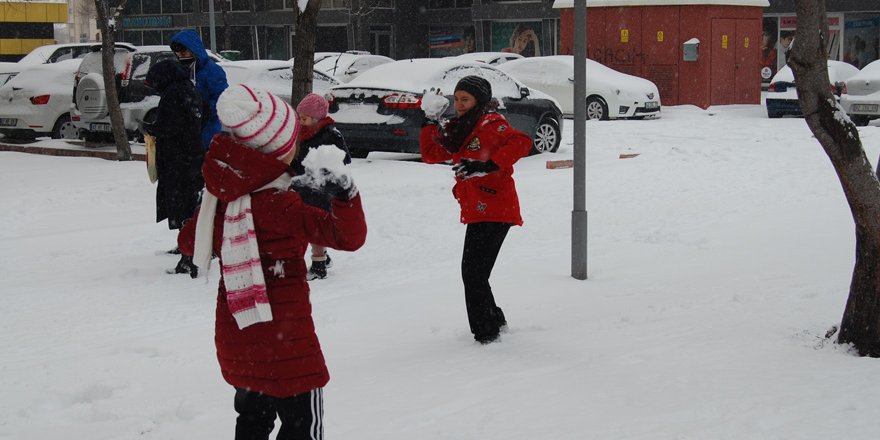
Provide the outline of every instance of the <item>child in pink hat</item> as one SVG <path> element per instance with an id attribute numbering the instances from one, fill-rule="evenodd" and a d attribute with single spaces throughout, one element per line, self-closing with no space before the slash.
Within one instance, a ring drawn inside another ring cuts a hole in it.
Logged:
<path id="1" fill-rule="evenodd" d="M 324 145 L 332 145 L 341 150 L 345 153 L 344 161 L 345 165 L 351 162 L 351 157 L 348 148 L 342 135 L 336 127 L 332 118 L 328 116 L 329 103 L 325 98 L 312 92 L 303 98 L 297 107 L 301 129 L 299 138 L 300 142 L 300 149 L 291 166 L 297 176 L 304 172 L 303 161 L 309 151 Z M 308 275 L 308 280 L 323 279 L 327 276 L 327 269 L 331 267 L 332 261 L 324 246 L 311 243 L 311 265 Z M 328 210 L 330 201 L 325 195 L 314 191 L 310 188 L 294 184 L 294 188 L 300 195 L 306 204 Z"/>

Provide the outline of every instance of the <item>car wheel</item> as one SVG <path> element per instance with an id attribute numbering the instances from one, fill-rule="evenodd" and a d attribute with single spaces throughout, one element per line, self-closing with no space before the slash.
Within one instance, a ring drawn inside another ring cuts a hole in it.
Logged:
<path id="1" fill-rule="evenodd" d="M 856 126 L 866 126 L 868 125 L 870 121 L 870 117 L 862 115 L 854 115 L 850 117 L 852 118 L 851 119 Z"/>
<path id="2" fill-rule="evenodd" d="M 557 151 L 561 142 L 561 135 L 558 122 L 550 117 L 544 117 L 537 126 L 532 149 L 531 154 L 551 153 Z"/>
<path id="3" fill-rule="evenodd" d="M 70 132 L 70 128 L 73 128 L 74 137 L 73 135 L 72 138 L 75 138 L 76 129 L 73 126 L 70 120 L 70 113 L 65 113 L 60 116 L 56 121 L 50 134 L 51 138 L 55 139 L 68 138 L 66 134 Z"/>
<path id="4" fill-rule="evenodd" d="M 586 107 L 587 105 L 587 119 L 589 120 L 593 119 L 600 120 L 609 120 L 609 113 L 608 108 L 604 101 L 600 98 L 596 96 L 591 96 L 587 98 Z"/>

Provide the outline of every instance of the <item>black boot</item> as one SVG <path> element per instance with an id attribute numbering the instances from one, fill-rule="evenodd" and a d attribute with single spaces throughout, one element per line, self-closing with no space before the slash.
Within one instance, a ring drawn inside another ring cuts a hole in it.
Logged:
<path id="1" fill-rule="evenodd" d="M 319 261 L 313 260 L 310 268 L 307 274 L 307 280 L 324 279 L 327 275 L 327 264 L 329 259 L 325 257 L 325 259 Z"/>
<path id="2" fill-rule="evenodd" d="M 198 274 L 198 267 L 194 265 L 192 256 L 182 255 L 175 268 L 166 270 L 166 273 L 171 274 L 189 274 L 193 278 L 197 278 Z"/>

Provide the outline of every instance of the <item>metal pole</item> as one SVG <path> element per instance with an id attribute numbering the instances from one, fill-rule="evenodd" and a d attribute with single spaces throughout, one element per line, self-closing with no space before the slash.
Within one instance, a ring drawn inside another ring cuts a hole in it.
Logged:
<path id="1" fill-rule="evenodd" d="M 586 22 L 587 18 L 586 9 L 586 0 L 574 0 L 574 7 L 574 100 L 574 168 L 572 226 L 572 242 L 571 277 L 581 280 L 587 279 L 587 235 L 588 217 L 586 207 L 586 57 Z"/>
<path id="2" fill-rule="evenodd" d="M 215 53 L 217 52 L 216 45 L 215 16 L 214 0 L 208 0 L 209 16 L 209 25 L 210 47 L 211 51 Z"/>

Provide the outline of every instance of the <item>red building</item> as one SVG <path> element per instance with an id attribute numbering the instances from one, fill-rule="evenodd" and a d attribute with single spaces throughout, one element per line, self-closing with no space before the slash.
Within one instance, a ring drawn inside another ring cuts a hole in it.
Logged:
<path id="1" fill-rule="evenodd" d="M 588 57 L 617 70 L 651 80 L 659 87 L 663 105 L 693 104 L 703 108 L 713 105 L 760 104 L 762 56 L 762 14 L 769 0 L 585 0 L 587 5 L 587 43 Z M 574 15 L 573 0 L 556 0 L 554 7 L 560 9 L 560 54 L 573 54 Z"/>

